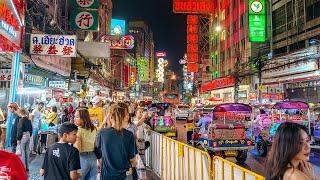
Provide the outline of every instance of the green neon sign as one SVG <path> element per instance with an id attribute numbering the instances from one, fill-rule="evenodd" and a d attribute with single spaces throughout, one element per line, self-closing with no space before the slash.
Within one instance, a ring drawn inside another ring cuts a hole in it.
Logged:
<path id="1" fill-rule="evenodd" d="M 249 4 L 248 2 L 249 8 L 249 41 L 252 42 L 265 42 L 266 40 L 266 15 L 265 4 L 265 0 L 249 0 Z"/>

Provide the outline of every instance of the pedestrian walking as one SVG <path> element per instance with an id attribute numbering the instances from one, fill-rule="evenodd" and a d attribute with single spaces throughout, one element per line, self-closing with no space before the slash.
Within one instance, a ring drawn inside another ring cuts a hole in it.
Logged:
<path id="1" fill-rule="evenodd" d="M 20 117 L 19 119 L 17 112 L 19 107 L 18 107 L 17 103 L 13 102 L 11 103 L 9 103 L 7 107 L 8 107 L 8 110 L 11 114 L 12 118 L 12 122 L 11 137 L 12 152 L 14 153 L 16 152 L 17 142 L 17 129 Z"/>
<path id="2" fill-rule="evenodd" d="M 17 144 L 20 145 L 21 154 L 21 158 L 24 165 L 26 169 L 26 171 L 29 171 L 29 164 L 30 150 L 29 146 L 30 144 L 30 140 L 33 128 L 32 129 L 32 124 L 30 120 L 28 118 L 27 110 L 23 108 L 19 108 L 18 113 L 18 114 L 20 118 L 17 130 Z"/>
<path id="3" fill-rule="evenodd" d="M 266 180 L 316 180 L 317 178 L 315 175 L 312 165 L 307 161 L 309 161 L 310 151 L 311 150 L 310 145 L 311 140 L 307 130 L 305 126 L 290 122 L 286 122 L 281 124 L 277 130 L 272 146 L 271 150 L 268 156 L 266 167 Z"/>
<path id="4" fill-rule="evenodd" d="M 40 176 L 44 176 L 44 180 L 72 180 L 79 179 L 80 175 L 80 168 L 81 170 L 79 152 L 75 147 L 69 144 L 74 144 L 76 141 L 77 135 L 76 137 L 78 127 L 75 125 L 68 122 L 62 124 L 59 130 L 59 134 L 60 140 L 56 143 L 48 148 L 45 155 L 42 166 L 40 170 Z"/>
<path id="5" fill-rule="evenodd" d="M 116 104 L 117 105 L 113 105 L 110 111 L 110 121 L 111 127 L 102 129 L 98 134 L 96 142 L 97 142 L 97 148 L 101 149 L 102 153 L 102 159 L 99 160 L 99 167 L 101 167 L 101 180 L 109 180 L 113 179 L 122 180 L 126 180 L 133 179 L 132 174 L 132 167 L 136 167 L 137 162 L 136 159 L 136 153 L 135 142 L 133 133 L 123 128 L 126 112 L 125 108 L 123 108 Z"/>
<path id="6" fill-rule="evenodd" d="M 39 102 L 37 106 L 38 107 L 34 109 L 30 115 L 30 119 L 32 122 L 32 127 L 33 127 L 31 143 L 32 151 L 33 154 L 36 154 L 36 150 L 38 143 L 38 135 L 41 125 L 42 116 L 42 112 L 44 107 L 44 103 L 43 102 Z"/>
<path id="7" fill-rule="evenodd" d="M 85 108 L 80 108 L 75 111 L 75 117 L 74 123 L 78 126 L 77 139 L 75 145 L 75 147 L 79 150 L 80 154 L 81 173 L 82 175 L 80 179 L 83 180 L 96 180 L 97 172 L 97 159 L 96 155 L 94 151 L 95 145 L 95 141 L 97 134 L 97 130 L 95 126 L 91 122 L 88 110 Z"/>

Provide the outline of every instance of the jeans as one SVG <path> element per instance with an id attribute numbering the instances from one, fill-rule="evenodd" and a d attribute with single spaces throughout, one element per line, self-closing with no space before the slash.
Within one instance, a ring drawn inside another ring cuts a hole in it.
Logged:
<path id="1" fill-rule="evenodd" d="M 30 140 L 30 134 L 29 132 L 25 132 L 24 131 L 23 136 L 20 142 L 21 152 L 21 158 L 24 165 L 27 170 L 29 170 L 29 166 L 30 150 L 29 146 Z"/>
<path id="2" fill-rule="evenodd" d="M 97 166 L 96 162 L 97 159 L 95 154 L 93 153 L 95 152 L 90 152 L 88 153 L 80 153 L 80 159 L 81 171 L 82 175 L 80 179 L 83 180 L 96 180 L 97 172 Z"/>
<path id="3" fill-rule="evenodd" d="M 32 136 L 33 140 L 33 149 L 32 150 L 36 152 L 37 151 L 38 139 L 38 133 L 39 129 L 35 128 L 33 128 Z"/>

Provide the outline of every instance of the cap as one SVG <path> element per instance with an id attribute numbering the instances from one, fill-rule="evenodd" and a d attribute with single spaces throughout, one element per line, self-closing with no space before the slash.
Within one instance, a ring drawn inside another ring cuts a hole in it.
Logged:
<path id="1" fill-rule="evenodd" d="M 78 127 L 76 125 L 69 122 L 66 122 L 62 124 L 59 129 L 59 135 L 61 136 L 65 133 L 69 133 L 73 131 L 78 130 Z"/>
<path id="2" fill-rule="evenodd" d="M 94 104 L 98 104 L 101 100 L 102 99 L 98 96 L 96 96 L 90 101 Z"/>

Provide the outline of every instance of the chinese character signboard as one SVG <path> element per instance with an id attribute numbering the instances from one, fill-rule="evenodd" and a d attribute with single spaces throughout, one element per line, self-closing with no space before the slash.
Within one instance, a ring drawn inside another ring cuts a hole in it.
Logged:
<path id="1" fill-rule="evenodd" d="M 11 81 L 11 69 L 0 69 L 0 82 L 3 81 Z"/>
<path id="2" fill-rule="evenodd" d="M 215 2 L 212 0 L 173 0 L 173 12 L 176 13 L 191 13 L 204 14 L 208 14 L 213 13 L 214 6 L 213 2 Z"/>
<path id="3" fill-rule="evenodd" d="M 112 49 L 132 49 L 134 46 L 134 37 L 130 35 L 121 36 L 115 35 L 104 35 L 100 37 L 100 42 L 104 42 L 109 44 L 111 50 Z"/>
<path id="4" fill-rule="evenodd" d="M 249 8 L 249 38 L 250 42 L 265 42 L 266 40 L 266 15 L 265 4 L 265 0 L 249 0 L 249 4 L 248 2 Z"/>
<path id="5" fill-rule="evenodd" d="M 78 7 L 88 9 L 98 9 L 99 7 L 99 0 L 72 0 L 71 3 L 72 6 L 70 7 Z"/>
<path id="6" fill-rule="evenodd" d="M 187 68 L 188 72 L 198 72 L 198 49 L 198 34 L 199 28 L 198 26 L 199 20 L 197 15 L 188 15 L 187 18 L 187 57 L 188 63 Z"/>
<path id="7" fill-rule="evenodd" d="M 31 34 L 30 45 L 30 54 L 41 55 L 53 55 L 65 57 L 76 57 L 76 43 L 77 39 L 75 35 L 56 35 L 36 34 Z"/>
<path id="8" fill-rule="evenodd" d="M 23 0 L 18 1 L 16 0 L 15 1 L 9 0 L 0 0 L 0 52 L 8 52 L 21 51 L 22 47 L 23 24 L 24 14 L 24 5 L 25 1 Z"/>
<path id="9" fill-rule="evenodd" d="M 125 35 L 125 30 L 126 32 L 125 26 L 126 28 L 126 24 L 125 20 L 115 19 L 111 19 L 111 35 Z"/>
<path id="10" fill-rule="evenodd" d="M 148 67 L 147 60 L 145 58 L 141 57 L 137 59 L 137 64 L 139 79 L 141 81 L 148 81 Z"/>
<path id="11" fill-rule="evenodd" d="M 75 9 L 71 11 L 70 24 L 71 22 L 70 26 L 72 30 L 80 30 L 97 31 L 98 29 L 98 24 L 99 26 L 98 20 L 99 18 L 97 10 L 91 10 L 79 9 Z"/>

